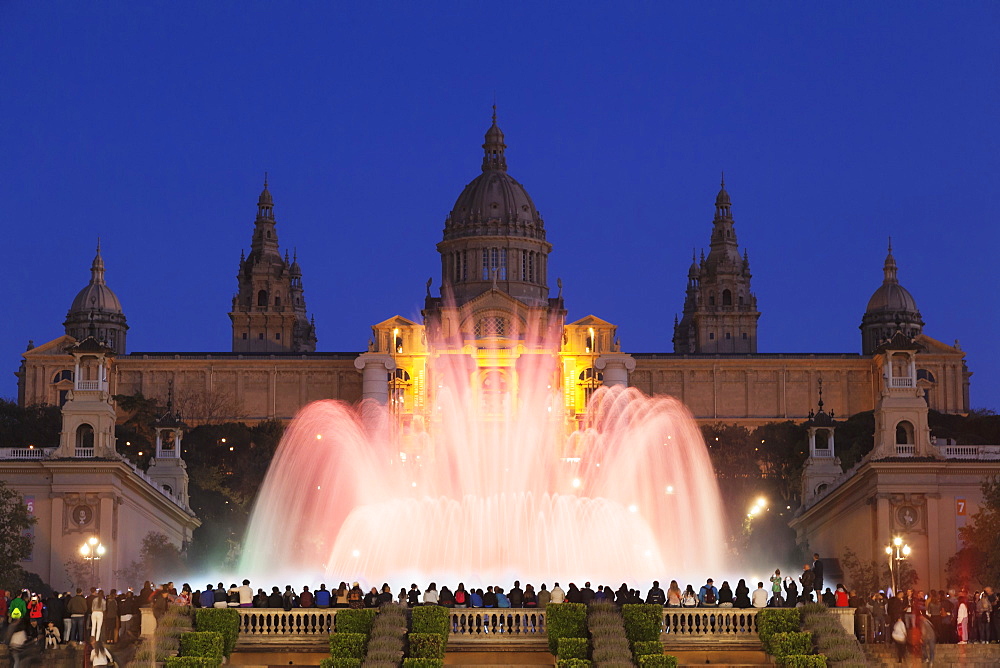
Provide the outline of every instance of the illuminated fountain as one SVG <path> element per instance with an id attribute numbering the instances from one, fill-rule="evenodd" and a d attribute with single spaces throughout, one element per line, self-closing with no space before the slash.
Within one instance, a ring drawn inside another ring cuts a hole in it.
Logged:
<path id="1" fill-rule="evenodd" d="M 268 582 L 283 572 L 298 582 L 307 574 L 333 582 L 357 580 L 370 584 L 432 581 L 481 583 L 593 581 L 608 584 L 693 579 L 719 573 L 726 553 L 721 506 L 715 478 L 701 434 L 684 405 L 670 397 L 647 397 L 634 388 L 600 387 L 591 398 L 584 424 L 567 438 L 554 354 L 523 356 L 517 363 L 516 386 L 484 391 L 484 364 L 466 355 L 440 355 L 432 367 L 435 390 L 425 424 L 418 420 L 403 433 L 387 408 L 366 402 L 359 410 L 338 401 L 320 401 L 305 407 L 286 431 L 260 494 L 245 541 L 241 571 Z"/>

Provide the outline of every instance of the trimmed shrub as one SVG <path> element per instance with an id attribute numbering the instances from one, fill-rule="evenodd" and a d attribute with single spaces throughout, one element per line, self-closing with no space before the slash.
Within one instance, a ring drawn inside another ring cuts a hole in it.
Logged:
<path id="1" fill-rule="evenodd" d="M 591 668 L 592 662 L 585 659 L 559 659 L 557 662 L 557 668 Z"/>
<path id="2" fill-rule="evenodd" d="M 581 638 L 587 636 L 587 607 L 581 603 L 564 603 L 550 604 L 546 608 L 546 623 L 548 634 L 549 652 L 556 655 L 558 651 L 558 642 L 560 638 Z"/>
<path id="3" fill-rule="evenodd" d="M 777 665 L 787 668 L 826 668 L 827 664 L 827 657 L 820 655 L 788 655 L 777 659 Z"/>
<path id="4" fill-rule="evenodd" d="M 756 616 L 759 637 L 765 652 L 769 654 L 774 654 L 771 648 L 771 639 L 777 633 L 786 633 L 799 631 L 801 627 L 801 617 L 799 609 L 767 608 L 760 610 Z"/>
<path id="5" fill-rule="evenodd" d="M 213 657 L 221 659 L 224 652 L 224 640 L 222 634 L 217 632 L 183 632 L 179 638 L 179 648 L 181 656 L 194 657 Z"/>
<path id="6" fill-rule="evenodd" d="M 365 653 L 367 638 L 366 634 L 356 633 L 348 633 L 336 632 L 329 635 L 330 653 L 333 658 L 339 658 L 362 659 Z"/>
<path id="7" fill-rule="evenodd" d="M 805 655 L 813 653 L 812 633 L 807 631 L 803 632 L 776 633 L 772 635 L 769 643 L 771 649 L 770 653 L 776 657 L 780 657 L 794 655 Z"/>
<path id="8" fill-rule="evenodd" d="M 335 616 L 335 630 L 339 633 L 360 634 L 369 635 L 377 612 L 376 609 L 347 609 L 338 609 Z"/>
<path id="9" fill-rule="evenodd" d="M 414 633 L 435 633 L 441 635 L 447 641 L 450 629 L 449 620 L 449 609 L 441 606 L 433 605 L 426 606 L 417 606 L 411 610 L 411 631 Z"/>
<path id="10" fill-rule="evenodd" d="M 637 659 L 639 656 L 654 655 L 658 655 L 663 654 L 664 650 L 663 643 L 657 640 L 658 641 L 637 641 L 632 644 L 633 654 Z"/>
<path id="11" fill-rule="evenodd" d="M 444 639 L 440 634 L 434 633 L 411 633 L 408 635 L 409 641 L 409 655 L 413 658 L 420 658 L 443 659 L 445 648 L 445 643 Z"/>
<path id="12" fill-rule="evenodd" d="M 661 655 L 642 655 L 638 657 L 638 664 L 640 668 L 677 668 L 678 664 L 678 660 L 676 656 L 660 654 Z"/>
<path id="13" fill-rule="evenodd" d="M 560 638 L 558 642 L 557 659 L 587 659 L 588 653 L 588 640 L 585 638 Z"/>
<path id="14" fill-rule="evenodd" d="M 321 661 L 320 668 L 360 668 L 361 664 L 361 660 L 356 658 L 325 658 Z"/>
<path id="15" fill-rule="evenodd" d="M 164 668 L 216 668 L 220 667 L 222 661 L 221 657 L 198 657 L 190 656 L 188 657 L 167 657 L 164 663 Z"/>
<path id="16" fill-rule="evenodd" d="M 223 635 L 223 653 L 228 658 L 235 647 L 239 634 L 240 617 L 238 610 L 231 608 L 220 609 L 216 608 L 203 608 L 196 611 L 194 623 L 195 630 L 201 632 L 217 632 Z"/>
<path id="17" fill-rule="evenodd" d="M 621 610 L 623 616 L 626 636 L 630 642 L 645 641 L 655 641 L 659 639 L 663 620 L 663 607 L 655 604 L 625 604 Z"/>
<path id="18" fill-rule="evenodd" d="M 403 660 L 402 668 L 443 668 L 444 663 L 442 659 L 420 658 L 407 658 Z"/>

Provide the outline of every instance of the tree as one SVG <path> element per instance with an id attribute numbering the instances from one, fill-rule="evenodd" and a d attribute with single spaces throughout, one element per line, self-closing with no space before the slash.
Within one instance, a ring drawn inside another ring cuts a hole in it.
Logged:
<path id="1" fill-rule="evenodd" d="M 0 447 L 26 447 L 32 445 L 39 447 L 58 446 L 61 429 L 61 412 L 59 406 L 39 405 L 23 407 L 12 401 L 0 399 Z"/>
<path id="2" fill-rule="evenodd" d="M 37 521 L 30 513 L 20 494 L 0 480 L 0 588 L 13 589 L 24 577 L 24 572 L 18 563 L 31 555 L 33 539 L 28 529 Z"/>
<path id="3" fill-rule="evenodd" d="M 165 535 L 158 532 L 150 532 L 143 538 L 139 561 L 133 562 L 124 568 L 116 571 L 115 575 L 128 586 L 136 586 L 143 580 L 148 579 L 154 582 L 162 582 L 172 577 L 180 578 L 187 573 L 187 564 L 184 556 L 176 545 L 171 542 Z M 71 569 L 67 568 L 68 574 Z"/>
<path id="4" fill-rule="evenodd" d="M 985 479 L 982 484 L 983 501 L 978 511 L 972 515 L 972 522 L 959 530 L 960 536 L 966 546 L 949 560 L 947 566 L 949 581 L 960 585 L 991 584 L 1000 581 L 1000 479 L 991 476 Z"/>

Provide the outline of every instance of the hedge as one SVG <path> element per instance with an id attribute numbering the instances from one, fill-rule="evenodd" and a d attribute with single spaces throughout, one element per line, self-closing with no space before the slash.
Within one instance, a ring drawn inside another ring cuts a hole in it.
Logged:
<path id="1" fill-rule="evenodd" d="M 658 654 L 660 655 L 644 655 L 638 656 L 638 662 L 639 668 L 677 668 L 678 664 L 678 658 L 672 655 Z"/>
<path id="2" fill-rule="evenodd" d="M 826 668 L 827 664 L 827 658 L 822 655 L 788 655 L 777 659 L 777 665 L 787 668 Z"/>
<path id="3" fill-rule="evenodd" d="M 559 659 L 557 662 L 557 668 L 591 668 L 592 664 L 591 660 L 581 659 Z"/>
<path id="4" fill-rule="evenodd" d="M 444 639 L 440 634 L 434 633 L 408 633 L 409 643 L 409 657 L 416 658 L 443 659 L 445 648 L 445 643 Z"/>
<path id="5" fill-rule="evenodd" d="M 626 636 L 630 642 L 645 641 L 654 641 L 659 639 L 663 620 L 663 607 L 655 604 L 625 604 L 622 608 Z"/>
<path id="6" fill-rule="evenodd" d="M 355 609 L 347 608 L 337 610 L 335 617 L 335 630 L 339 633 L 360 634 L 369 635 L 377 612 L 377 609 Z"/>
<path id="7" fill-rule="evenodd" d="M 234 649 L 239 635 L 240 619 L 239 611 L 232 608 L 201 608 L 196 610 L 194 625 L 195 630 L 201 632 L 217 632 L 223 635 L 223 654 L 228 658 Z"/>
<path id="8" fill-rule="evenodd" d="M 797 632 L 776 633 L 771 636 L 769 644 L 770 648 L 769 653 L 776 657 L 780 657 L 794 655 L 805 655 L 813 653 L 812 633 L 808 631 L 802 632 Z"/>
<path id="9" fill-rule="evenodd" d="M 179 637 L 179 656 L 194 657 L 212 657 L 222 659 L 224 651 L 224 642 L 223 635 L 218 632 L 184 632 Z"/>
<path id="10" fill-rule="evenodd" d="M 164 668 L 219 668 L 223 659 L 214 657 L 166 657 L 164 664 Z"/>
<path id="11" fill-rule="evenodd" d="M 637 641 L 632 644 L 633 653 L 635 657 L 647 655 L 658 655 L 663 654 L 664 650 L 663 643 L 657 640 L 655 641 Z"/>
<path id="12" fill-rule="evenodd" d="M 421 658 L 407 658 L 403 660 L 402 668 L 443 668 L 444 663 L 443 659 Z"/>
<path id="13" fill-rule="evenodd" d="M 588 659 L 588 640 L 585 638 L 560 638 L 558 641 L 557 658 L 561 659 Z"/>
<path id="14" fill-rule="evenodd" d="M 587 638 L 587 607 L 581 603 L 564 603 L 550 604 L 546 608 L 546 623 L 548 635 L 549 652 L 556 655 L 558 651 L 558 642 L 560 638 Z"/>
<path id="15" fill-rule="evenodd" d="M 765 652 L 769 654 L 774 654 L 770 645 L 772 637 L 777 633 L 798 632 L 801 626 L 801 615 L 799 609 L 791 608 L 766 608 L 760 610 L 756 616 L 759 637 Z"/>
<path id="16" fill-rule="evenodd" d="M 321 661 L 320 668 L 360 668 L 361 664 L 361 659 L 353 658 L 325 658 Z"/>
<path id="17" fill-rule="evenodd" d="M 330 653 L 333 658 L 342 658 L 361 659 L 364 657 L 367 639 L 367 635 L 360 633 L 347 633 L 338 632 L 329 634 Z"/>
<path id="18" fill-rule="evenodd" d="M 412 633 L 433 633 L 441 635 L 446 643 L 450 630 L 449 609 L 441 606 L 431 605 L 426 606 L 419 606 L 412 609 L 411 626 Z"/>

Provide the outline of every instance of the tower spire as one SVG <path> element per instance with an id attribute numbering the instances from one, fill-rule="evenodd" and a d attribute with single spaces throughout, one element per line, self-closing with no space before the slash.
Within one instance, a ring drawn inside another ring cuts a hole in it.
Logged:
<path id="1" fill-rule="evenodd" d="M 98 237 L 95 257 L 92 263 L 91 270 L 92 273 L 91 284 L 98 285 L 105 283 L 104 275 L 105 271 L 105 267 L 101 252 L 101 246 L 100 237 Z"/>
<path id="2" fill-rule="evenodd" d="M 898 279 L 897 274 L 898 270 L 892 251 L 891 237 L 889 237 L 888 252 L 884 265 L 884 284 L 893 283 L 898 283 Z"/>
<path id="3" fill-rule="evenodd" d="M 504 142 L 504 136 L 497 124 L 496 104 L 495 100 L 492 109 L 492 124 L 486 133 L 483 148 L 485 152 L 482 168 L 483 172 L 492 171 L 507 171 L 507 166 L 504 153 L 506 146 Z"/>

